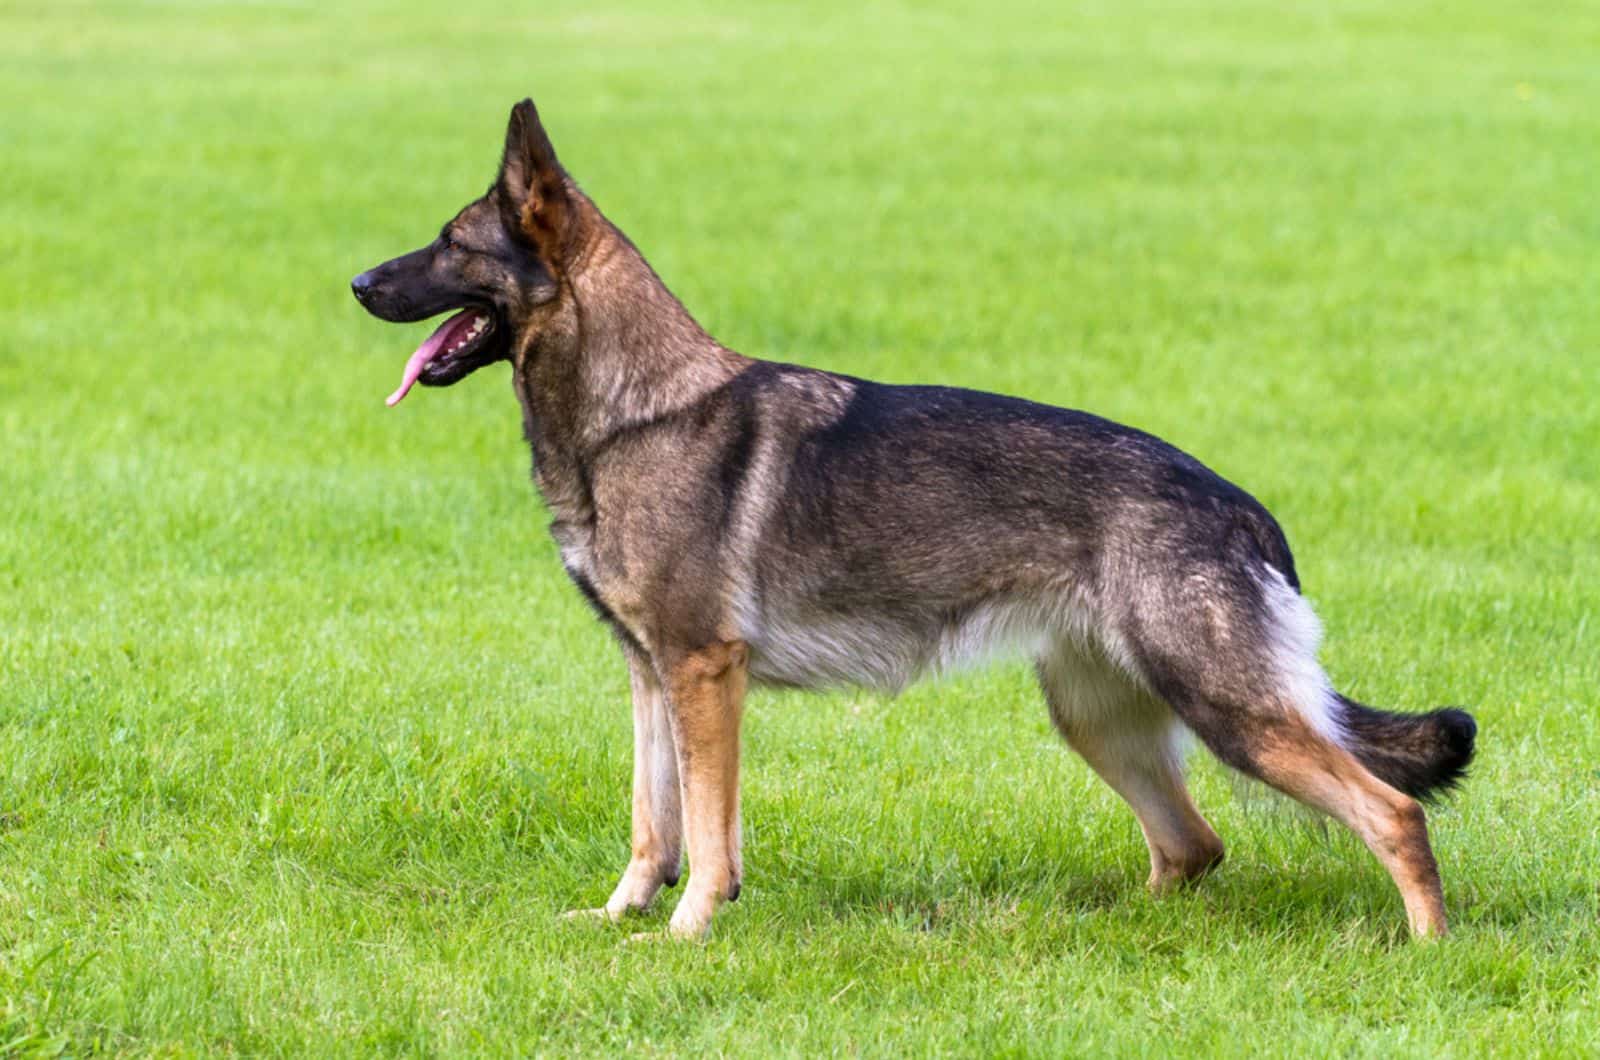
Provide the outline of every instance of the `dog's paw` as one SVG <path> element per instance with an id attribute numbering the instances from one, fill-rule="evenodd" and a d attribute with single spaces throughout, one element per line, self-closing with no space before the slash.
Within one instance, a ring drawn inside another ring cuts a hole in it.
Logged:
<path id="1" fill-rule="evenodd" d="M 717 904 L 714 898 L 690 892 L 679 904 L 669 922 L 668 933 L 673 939 L 703 941 L 710 936 L 712 917 Z"/>
<path id="2" fill-rule="evenodd" d="M 570 910 L 560 914 L 560 918 L 565 921 L 591 921 L 616 922 L 621 919 L 621 913 L 614 913 L 604 906 L 597 908 L 583 908 Z"/>
<path id="3" fill-rule="evenodd" d="M 710 938 L 709 924 L 701 932 L 690 934 L 683 934 L 670 927 L 664 931 L 635 932 L 629 935 L 626 940 L 627 944 L 669 944 L 689 942 L 704 942 Z"/>

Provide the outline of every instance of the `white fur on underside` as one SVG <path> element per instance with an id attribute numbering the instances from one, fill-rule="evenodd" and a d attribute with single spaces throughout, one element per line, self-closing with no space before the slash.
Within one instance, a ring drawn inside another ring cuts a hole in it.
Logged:
<path id="1" fill-rule="evenodd" d="M 1149 691 L 1125 639 L 1068 589 L 1056 596 L 1013 599 L 983 604 L 930 635 L 878 616 L 792 617 L 741 599 L 735 607 L 743 637 L 751 647 L 751 674 L 757 679 L 805 687 L 856 685 L 896 694 L 923 676 L 947 674 L 996 659 L 1019 658 L 1034 660 L 1079 657 L 1123 688 Z M 1319 620 L 1306 601 L 1275 568 L 1265 567 L 1258 576 L 1267 613 L 1267 656 L 1284 700 L 1321 736 L 1341 746 L 1348 742 L 1340 721 L 1340 702 L 1317 658 L 1322 632 Z"/>
<path id="2" fill-rule="evenodd" d="M 1130 654 L 1119 636 L 1094 624 L 1087 610 L 1064 601 L 1021 599 L 984 604 L 929 636 L 874 617 L 831 617 L 790 621 L 786 615 L 740 607 L 744 636 L 752 650 L 751 671 L 756 678 L 803 686 L 860 685 L 891 693 L 899 692 L 923 676 L 942 675 L 1009 657 L 1036 660 L 1054 653 L 1064 641 L 1091 647 L 1113 663 L 1125 666 Z"/>

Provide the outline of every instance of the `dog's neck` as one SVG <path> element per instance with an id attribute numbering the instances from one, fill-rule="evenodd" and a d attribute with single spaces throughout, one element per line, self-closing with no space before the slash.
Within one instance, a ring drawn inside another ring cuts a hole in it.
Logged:
<path id="1" fill-rule="evenodd" d="M 751 361 L 723 346 L 704 331 L 629 241 L 580 191 L 575 194 L 582 232 L 561 282 L 567 286 L 558 320 L 542 330 L 537 346 L 515 359 L 514 384 L 524 409 L 525 432 L 534 452 L 536 481 L 557 519 L 587 519 L 589 464 L 612 438 L 695 404 L 745 369 Z"/>
<path id="2" fill-rule="evenodd" d="M 749 362 L 712 339 L 664 284 L 634 246 L 596 212 L 595 234 L 569 275 L 577 309 L 581 344 L 579 355 L 584 397 L 592 401 L 582 430 L 588 443 L 598 443 L 618 430 L 654 420 L 693 403 L 737 374 Z"/>

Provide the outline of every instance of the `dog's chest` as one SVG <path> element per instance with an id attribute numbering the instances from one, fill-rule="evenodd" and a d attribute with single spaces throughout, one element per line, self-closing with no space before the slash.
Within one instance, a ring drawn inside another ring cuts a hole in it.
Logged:
<path id="1" fill-rule="evenodd" d="M 632 606 L 623 580 L 608 571 L 601 561 L 593 524 L 558 521 L 551 525 L 551 533 L 558 545 L 563 566 L 568 575 L 597 614 L 627 638 L 637 642 L 640 638 L 637 608 Z"/>
<path id="2" fill-rule="evenodd" d="M 597 566 L 594 529 L 592 524 L 558 520 L 550 526 L 550 532 L 558 547 L 562 564 L 568 575 L 586 595 L 592 598 L 598 597 L 601 576 Z"/>

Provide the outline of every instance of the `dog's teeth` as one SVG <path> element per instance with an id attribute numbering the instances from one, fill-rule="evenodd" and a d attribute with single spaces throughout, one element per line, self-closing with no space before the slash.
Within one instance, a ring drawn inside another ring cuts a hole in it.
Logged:
<path id="1" fill-rule="evenodd" d="M 467 331 L 461 335 L 444 349 L 444 353 L 453 353 L 474 341 L 487 330 L 490 320 L 486 315 L 477 315 L 473 319 Z"/>

